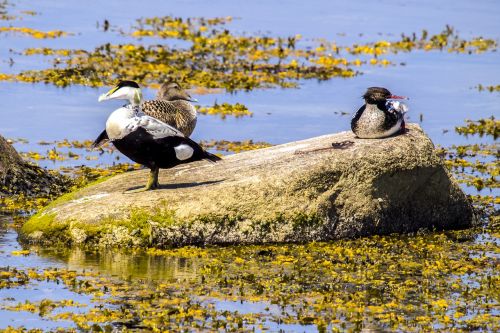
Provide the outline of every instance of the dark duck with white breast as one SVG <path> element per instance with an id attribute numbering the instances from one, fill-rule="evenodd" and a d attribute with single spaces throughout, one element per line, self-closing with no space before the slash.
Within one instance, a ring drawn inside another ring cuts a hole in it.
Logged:
<path id="1" fill-rule="evenodd" d="M 383 138 L 388 137 L 397 133 L 403 133 L 405 129 L 404 115 L 407 111 L 406 105 L 395 100 L 408 98 L 401 96 L 392 95 L 390 91 L 384 88 L 378 87 L 370 87 L 363 96 L 365 103 L 355 114 L 351 121 L 351 128 L 358 138 Z"/>
<path id="2" fill-rule="evenodd" d="M 139 85 L 133 81 L 122 81 L 107 93 L 99 97 L 99 101 L 113 99 L 126 99 L 130 103 L 115 110 L 108 118 L 106 124 L 106 134 L 109 139 L 118 150 L 130 159 L 151 169 L 151 173 L 146 186 L 141 189 L 127 192 L 127 193 L 138 192 L 159 188 L 158 175 L 160 168 L 171 168 L 178 165 L 204 159 L 214 162 L 219 161 L 220 158 L 203 150 L 197 143 L 187 137 L 177 129 L 157 119 L 143 113 L 141 109 L 142 95 Z"/>

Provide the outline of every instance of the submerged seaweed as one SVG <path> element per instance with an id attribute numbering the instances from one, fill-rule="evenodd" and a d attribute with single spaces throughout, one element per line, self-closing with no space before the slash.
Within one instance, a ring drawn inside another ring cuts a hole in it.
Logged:
<path id="1" fill-rule="evenodd" d="M 500 328 L 494 309 L 498 303 L 498 276 L 496 251 L 498 242 L 498 228 L 487 230 L 479 239 L 474 230 L 417 235 L 411 237 L 391 236 L 302 245 L 247 246 L 203 249 L 190 247 L 173 250 L 149 250 L 146 256 L 169 260 L 171 269 L 192 272 L 182 278 L 174 276 L 158 280 L 123 279 L 103 276 L 102 272 L 77 272 L 63 269 L 29 270 L 24 271 L 2 268 L 0 276 L 0 288 L 20 286 L 27 289 L 41 281 L 52 281 L 63 284 L 76 293 L 92 295 L 92 304 L 80 304 L 70 299 L 56 301 L 47 299 L 40 302 L 10 303 L 15 305 L 0 305 L 6 311 L 31 311 L 51 321 L 71 320 L 79 330 L 107 330 L 113 327 L 157 331 L 202 330 L 251 331 L 255 328 L 277 330 L 292 325 L 314 326 L 318 331 L 358 331 L 364 327 L 374 326 L 380 329 L 402 331 L 435 331 L 466 330 L 496 331 Z M 65 307 L 82 307 L 80 311 L 64 311 Z M 113 271 L 111 266 L 103 271 L 111 275 Z M 121 260 L 128 260 L 126 254 L 121 254 Z"/>

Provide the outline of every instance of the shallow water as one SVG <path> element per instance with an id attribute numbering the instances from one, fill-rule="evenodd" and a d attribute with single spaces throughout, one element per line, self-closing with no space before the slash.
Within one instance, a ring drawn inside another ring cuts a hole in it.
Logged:
<path id="1" fill-rule="evenodd" d="M 229 16 L 238 17 L 227 28 L 243 34 L 265 32 L 277 36 L 301 34 L 307 39 L 325 38 L 346 45 L 368 41 L 397 39 L 401 33 L 411 34 L 426 29 L 431 33 L 441 32 L 447 23 L 456 28 L 462 37 L 500 38 L 500 3 L 494 0 L 477 2 L 463 1 L 361 1 L 353 2 L 320 0 L 312 2 L 297 1 L 277 2 L 262 1 L 242 2 L 224 0 L 210 1 L 150 1 L 146 3 L 126 0 L 97 2 L 71 1 L 32 1 L 14 1 L 16 10 L 36 10 L 39 15 L 25 17 L 10 24 L 46 30 L 61 29 L 75 35 L 51 40 L 40 40 L 0 33 L 0 73 L 13 73 L 28 69 L 46 68 L 49 64 L 45 58 L 14 56 L 10 50 L 20 51 L 28 47 L 92 48 L 106 42 L 123 43 L 132 40 L 110 31 L 104 33 L 97 23 L 109 19 L 112 29 L 121 28 L 127 31 L 139 17 L 170 15 L 186 17 L 210 17 Z M 405 65 L 363 68 L 363 75 L 347 79 L 335 78 L 328 81 L 302 80 L 298 89 L 262 89 L 249 92 L 223 93 L 196 96 L 202 105 L 210 105 L 214 102 L 244 103 L 253 113 L 253 117 L 220 119 L 216 116 L 201 116 L 193 136 L 196 141 L 213 139 L 262 141 L 277 144 L 349 129 L 351 114 L 361 106 L 360 96 L 368 86 L 385 86 L 396 94 L 409 96 L 409 121 L 419 122 L 435 143 L 444 146 L 479 142 L 491 144 L 492 138 L 463 137 L 455 133 L 453 127 L 463 125 L 464 119 L 477 119 L 500 115 L 500 93 L 478 92 L 475 85 L 496 85 L 500 76 L 500 58 L 497 51 L 477 55 L 459 54 L 435 51 L 413 51 L 386 56 L 393 62 Z M 106 87 L 97 89 L 80 86 L 57 88 L 51 85 L 0 82 L 0 134 L 8 138 L 25 138 L 29 143 L 15 143 L 19 151 L 45 151 L 51 147 L 37 145 L 41 141 L 93 139 L 102 130 L 107 116 L 121 102 L 97 103 L 97 97 Z M 201 262 L 195 258 L 156 256 L 140 253 L 96 252 L 35 247 L 28 256 L 16 256 L 11 253 L 21 249 L 14 229 L 5 227 L 0 232 L 0 266 L 40 270 L 56 268 L 82 271 L 89 270 L 121 280 L 131 280 L 154 284 L 160 281 L 186 281 L 200 278 Z M 10 304 L 7 298 L 14 297 L 16 302 L 63 299 L 73 299 L 81 303 L 92 304 L 91 296 L 69 290 L 66 285 L 48 281 L 10 289 L 0 289 L 0 303 Z M 0 309 L 0 330 L 8 325 L 47 329 L 74 326 L 70 321 L 54 322 L 27 311 L 16 312 Z M 244 302 L 222 299 L 210 299 L 218 311 L 237 311 L 241 313 L 279 313 L 279 307 L 262 301 Z M 40 161 L 41 165 L 52 168 L 64 165 L 96 164 L 128 161 L 116 153 L 110 156 L 106 155 L 94 161 Z M 280 324 L 269 320 L 265 326 L 273 331 L 317 331 L 316 325 Z M 155 92 L 145 88 L 145 99 L 153 98 Z M 491 240 L 488 234 L 478 236 L 478 241 Z M 489 257 L 498 258 L 498 251 L 484 254 Z M 250 324 L 245 328 L 262 329 Z M 491 194 L 498 196 L 498 189 Z"/>
<path id="2" fill-rule="evenodd" d="M 16 240 L 16 233 L 4 218 L 0 227 L 0 252 L 1 272 L 15 267 L 18 271 L 35 271 L 40 274 L 60 272 L 60 279 L 32 279 L 26 284 L 0 289 L 0 326 L 50 329 L 79 327 L 86 330 L 78 319 L 58 319 L 53 316 L 70 313 L 83 316 L 92 325 L 92 318 L 104 329 L 127 327 L 136 329 L 135 320 L 106 317 L 106 311 L 131 308 L 143 320 L 162 320 L 162 310 L 170 313 L 167 320 L 180 325 L 187 319 L 210 326 L 215 320 L 239 326 L 242 331 L 263 330 L 291 332 L 344 331 L 358 331 L 362 329 L 377 331 L 413 331 L 449 329 L 449 319 L 454 317 L 456 327 L 468 330 L 472 327 L 483 327 L 482 331 L 493 332 L 500 323 L 492 319 L 499 315 L 496 281 L 498 281 L 499 237 L 488 233 L 470 234 L 450 233 L 408 237 L 378 237 L 350 242 L 336 242 L 301 245 L 230 247 L 226 248 L 188 249 L 152 253 L 58 248 L 22 247 Z M 36 306 L 49 300 L 53 302 L 72 300 L 74 305 L 58 307 L 40 316 Z M 205 311 L 205 319 L 186 318 L 176 310 L 185 307 Z M 385 314 L 377 313 L 387 305 L 392 310 L 394 306 L 401 317 L 387 322 Z M 85 289 L 64 277 L 76 271 L 77 280 L 91 282 Z M 26 303 L 35 305 L 34 312 L 24 309 L 14 309 Z M 15 255 L 21 249 L 31 251 L 26 255 Z M 93 311 L 99 313 L 101 317 L 89 316 Z M 390 249 L 377 255 L 379 248 Z M 443 310 L 439 302 L 446 302 Z M 302 263 L 306 256 L 308 265 Z M 325 315 L 324 327 L 321 319 Z"/>
<path id="3" fill-rule="evenodd" d="M 17 240 L 17 233 L 11 226 L 12 221 L 5 217 L 0 219 L 0 267 L 14 267 L 19 270 L 33 269 L 37 271 L 64 269 L 79 272 L 94 272 L 98 275 L 113 277 L 123 281 L 140 281 L 144 284 L 155 284 L 174 280 L 181 281 L 187 281 L 200 278 L 201 261 L 194 258 L 188 258 L 151 255 L 143 252 L 93 251 L 76 248 L 68 249 L 57 249 L 34 246 L 29 247 L 20 245 Z M 58 301 L 70 299 L 78 303 L 84 304 L 84 307 L 67 307 L 63 310 L 78 313 L 82 313 L 91 307 L 100 305 L 91 296 L 69 290 L 67 285 L 52 281 L 38 281 L 27 285 L 10 288 L 0 288 L 0 330 L 8 326 L 35 329 L 53 330 L 61 328 L 74 328 L 75 324 L 69 320 L 52 320 L 28 311 L 11 311 L 7 307 L 27 302 L 35 303 L 45 300 Z M 279 314 L 282 310 L 279 306 L 266 302 L 249 302 L 212 299 L 208 299 L 217 311 L 235 311 L 241 314 Z M 272 331 L 282 330 L 286 331 L 317 332 L 316 327 L 297 324 L 287 324 L 270 322 L 265 326 Z M 17 255 L 13 253 L 23 249 L 30 249 L 30 255 Z M 63 309 L 55 309 L 52 314 L 62 313 Z M 257 327 L 250 325 L 246 329 L 253 329 Z M 201 301 L 207 304 L 207 298 Z"/>

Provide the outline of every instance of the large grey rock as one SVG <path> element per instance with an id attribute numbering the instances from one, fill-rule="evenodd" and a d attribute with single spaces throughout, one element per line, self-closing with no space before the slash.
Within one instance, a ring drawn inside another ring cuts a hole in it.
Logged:
<path id="1" fill-rule="evenodd" d="M 148 170 L 125 173 L 65 196 L 32 218 L 22 229 L 24 237 L 30 240 L 61 240 L 79 243 L 91 242 L 105 245 L 156 246 L 160 247 L 193 244 L 212 244 L 316 241 L 381 234 L 414 232 L 422 228 L 435 229 L 453 229 L 471 226 L 474 220 L 473 208 L 467 198 L 447 172 L 431 141 L 417 125 L 409 125 L 407 134 L 384 139 L 356 139 L 351 132 L 338 133 L 229 156 L 219 163 L 200 162 L 160 171 L 161 189 L 147 193 L 123 194 L 125 190 L 145 184 Z"/>

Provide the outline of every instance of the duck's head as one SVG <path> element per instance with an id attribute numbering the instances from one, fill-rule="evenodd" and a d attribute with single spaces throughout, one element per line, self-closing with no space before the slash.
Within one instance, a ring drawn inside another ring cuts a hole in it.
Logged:
<path id="1" fill-rule="evenodd" d="M 197 102 L 197 100 L 191 97 L 186 91 L 181 88 L 179 84 L 175 82 L 169 81 L 162 84 L 158 90 L 157 97 L 155 98 L 169 101 L 180 100 L 184 100 L 192 102 Z"/>
<path id="2" fill-rule="evenodd" d="M 407 97 L 402 96 L 392 95 L 390 91 L 388 89 L 380 87 L 369 87 L 365 93 L 362 97 L 366 102 L 366 103 L 373 104 L 384 103 L 389 99 L 407 99 Z"/>
<path id="3" fill-rule="evenodd" d="M 139 105 L 142 100 L 142 93 L 140 88 L 138 84 L 134 81 L 128 81 L 126 80 L 121 82 L 105 94 L 100 95 L 98 100 L 99 102 L 112 99 L 124 99 L 129 101 L 133 105 Z"/>

